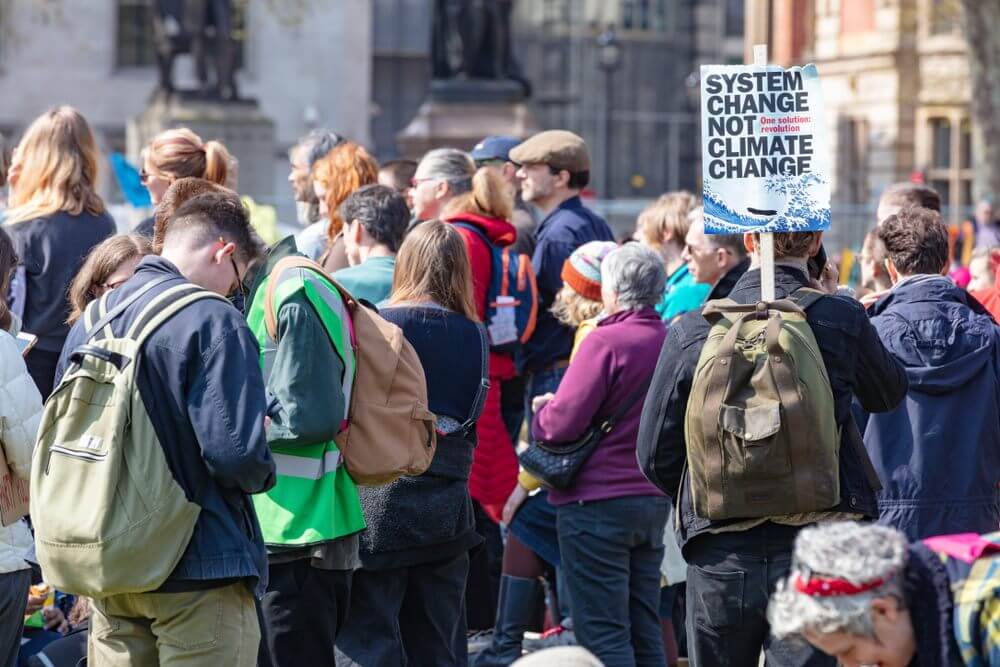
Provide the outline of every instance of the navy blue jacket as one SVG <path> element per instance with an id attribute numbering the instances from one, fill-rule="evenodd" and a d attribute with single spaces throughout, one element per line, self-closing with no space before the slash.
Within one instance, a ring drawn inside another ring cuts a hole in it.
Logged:
<path id="1" fill-rule="evenodd" d="M 558 322 L 550 311 L 556 295 L 563 286 L 561 275 L 564 262 L 580 246 L 591 241 L 613 241 L 614 237 L 605 220 L 583 205 L 579 197 L 574 196 L 564 202 L 547 216 L 539 226 L 532 262 L 535 271 L 539 295 L 538 311 L 535 331 L 523 350 L 522 367 L 529 372 L 539 372 L 561 360 L 568 360 L 572 349 L 574 330 Z"/>
<path id="2" fill-rule="evenodd" d="M 173 474 L 189 499 L 201 506 L 201 513 L 185 553 L 161 590 L 179 591 L 203 586 L 206 581 L 243 579 L 254 585 L 259 596 L 267 584 L 267 556 L 249 494 L 264 492 L 274 485 L 275 467 L 264 436 L 265 390 L 259 364 L 259 348 L 239 310 L 217 300 L 204 300 L 185 308 L 152 333 L 143 346 L 136 384 Z M 112 330 L 119 336 L 130 326 L 143 307 L 159 292 L 186 282 L 173 264 L 159 256 L 144 257 L 132 279 L 111 293 L 107 302 L 110 309 L 149 281 L 165 275 L 173 278 L 152 289 L 112 322 Z M 82 317 L 71 330 L 56 373 L 57 383 L 66 369 L 69 354 L 86 340 Z"/>
<path id="3" fill-rule="evenodd" d="M 985 309 L 973 298 L 942 276 L 917 276 L 899 285 L 871 308 L 872 322 L 884 345 L 903 366 L 910 384 L 906 401 L 891 412 L 869 417 L 864 440 L 884 486 L 878 497 L 880 522 L 900 529 L 911 540 L 962 532 L 986 533 L 996 531 L 1000 522 L 1000 353 L 1000 330 Z"/>
<path id="4" fill-rule="evenodd" d="M 861 514 L 873 518 L 877 515 L 876 492 L 862 456 L 860 441 L 851 442 L 852 398 L 856 396 L 863 406 L 871 412 L 884 412 L 897 406 L 906 394 L 907 382 L 903 369 L 884 348 L 860 304 L 846 297 L 825 295 L 807 310 L 807 320 L 814 334 L 831 382 L 836 420 L 842 434 L 839 456 L 841 504 L 831 510 Z M 710 327 L 699 311 L 690 311 L 672 323 L 660 355 L 643 411 L 637 443 L 637 454 L 640 466 L 647 478 L 674 499 L 679 508 L 680 519 L 679 542 L 682 547 L 692 538 L 734 521 L 712 521 L 695 515 L 686 476 L 685 413 L 695 370 Z M 740 304 L 756 303 L 760 298 L 760 271 L 755 269 L 745 272 L 727 296 Z M 797 269 L 778 264 L 775 271 L 775 294 L 780 299 L 809 284 L 806 275 Z M 725 295 L 714 292 L 710 298 L 721 298 Z"/>

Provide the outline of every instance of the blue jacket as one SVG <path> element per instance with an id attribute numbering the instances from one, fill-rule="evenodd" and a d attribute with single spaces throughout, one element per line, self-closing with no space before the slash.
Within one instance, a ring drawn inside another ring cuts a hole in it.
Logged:
<path id="1" fill-rule="evenodd" d="M 836 421 L 841 430 L 841 445 L 839 455 L 841 503 L 833 511 L 854 513 L 873 518 L 877 515 L 876 494 L 860 441 L 850 437 L 857 434 L 851 410 L 853 396 L 870 412 L 884 412 L 897 406 L 906 395 L 907 383 L 903 369 L 884 348 L 860 304 L 848 298 L 830 295 L 819 299 L 805 313 L 814 334 L 831 383 Z M 640 466 L 647 478 L 663 491 L 673 496 L 680 516 L 678 536 L 681 547 L 700 534 L 716 531 L 737 520 L 716 521 L 696 516 L 687 482 L 684 419 L 696 367 L 711 326 L 699 311 L 690 311 L 676 320 L 669 328 L 644 405 L 637 443 L 637 454 Z M 750 304 L 760 300 L 760 270 L 749 270 L 740 277 L 727 295 L 737 303 Z M 806 274 L 793 267 L 778 265 L 775 269 L 775 294 L 780 300 L 808 284 Z M 728 276 L 712 292 L 710 299 L 727 297 L 719 287 L 732 279 Z M 730 273 L 746 269 L 740 266 Z"/>
<path id="2" fill-rule="evenodd" d="M 267 556 L 249 494 L 264 492 L 273 486 L 275 467 L 264 436 L 265 390 L 259 364 L 259 348 L 240 311 L 219 301 L 207 299 L 182 310 L 152 333 L 143 346 L 136 384 L 171 470 L 189 499 L 201 506 L 201 512 L 185 554 L 160 591 L 181 591 L 203 587 L 205 581 L 244 579 L 255 586 L 261 596 L 267 584 Z M 109 294 L 109 309 L 151 280 L 166 275 L 173 276 L 126 309 L 111 325 L 116 336 L 130 326 L 143 307 L 157 294 L 186 281 L 172 263 L 158 256 L 144 257 L 132 279 Z M 69 354 L 86 340 L 82 317 L 71 329 L 56 372 L 57 384 L 65 370 Z"/>
<path id="3" fill-rule="evenodd" d="M 531 338 L 524 347 L 522 365 L 529 372 L 539 372 L 561 360 L 568 360 L 572 349 L 574 330 L 559 323 L 550 311 L 556 295 L 563 286 L 561 275 L 563 264 L 578 247 L 590 241 L 613 241 L 614 237 L 605 220 L 583 205 L 579 197 L 574 196 L 564 202 L 547 216 L 538 228 L 537 241 L 532 260 L 536 276 L 539 298 L 536 328 Z"/>
<path id="4" fill-rule="evenodd" d="M 898 528 L 912 541 L 942 534 L 967 532 L 982 533 L 995 531 L 1000 523 L 1000 495 L 997 485 L 1000 480 L 1000 330 L 979 303 L 944 276 L 917 276 L 899 285 L 872 307 L 872 322 L 884 345 L 905 368 L 910 387 L 905 402 L 890 412 L 869 417 L 864 441 L 885 488 L 878 495 L 880 522 Z"/>

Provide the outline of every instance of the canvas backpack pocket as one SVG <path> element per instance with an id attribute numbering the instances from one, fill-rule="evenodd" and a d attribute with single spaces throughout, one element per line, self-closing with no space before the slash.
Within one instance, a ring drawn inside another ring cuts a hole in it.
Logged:
<path id="1" fill-rule="evenodd" d="M 781 440 L 781 404 L 777 401 L 762 401 L 752 406 L 722 405 L 719 416 L 719 432 L 724 450 L 730 463 L 727 467 L 732 474 L 746 476 L 756 479 L 778 478 L 790 474 L 791 466 L 788 449 Z"/>

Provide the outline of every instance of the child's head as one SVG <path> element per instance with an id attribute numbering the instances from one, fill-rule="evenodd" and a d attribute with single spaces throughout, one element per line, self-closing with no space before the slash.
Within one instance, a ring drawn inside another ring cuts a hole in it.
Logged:
<path id="1" fill-rule="evenodd" d="M 568 326 L 576 327 L 586 320 L 594 318 L 602 312 L 603 308 L 601 296 L 601 263 L 606 256 L 618 246 L 614 242 L 593 241 L 580 246 L 564 263 L 561 275 L 564 282 L 563 287 L 556 296 L 551 311 L 560 322 Z"/>
<path id="2" fill-rule="evenodd" d="M 72 325 L 83 313 L 87 306 L 92 300 L 117 287 L 130 278 L 142 257 L 154 253 L 149 240 L 142 236 L 121 234 L 110 237 L 94 248 L 87 257 L 82 267 L 71 284 L 69 294 L 71 310 L 68 323 Z"/>

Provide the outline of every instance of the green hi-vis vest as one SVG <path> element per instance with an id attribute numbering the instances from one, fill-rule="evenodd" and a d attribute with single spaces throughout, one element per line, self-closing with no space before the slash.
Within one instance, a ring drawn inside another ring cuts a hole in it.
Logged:
<path id="1" fill-rule="evenodd" d="M 366 526 L 356 487 L 348 474 L 336 444 L 332 441 L 306 445 L 270 446 L 276 464 L 277 482 L 269 492 L 252 496 L 265 544 L 287 546 L 306 545 L 329 541 L 363 530 Z M 248 312 L 248 325 L 259 343 L 264 381 L 268 384 L 278 344 L 267 334 L 264 307 L 270 281 L 279 280 L 274 292 L 274 307 L 277 314 L 286 300 L 294 296 L 305 296 L 318 314 L 331 341 L 346 366 L 342 382 L 346 410 L 349 405 L 356 363 L 351 343 L 349 314 L 338 292 L 316 272 L 301 268 L 288 268 L 280 276 L 268 275 L 257 290 Z"/>

